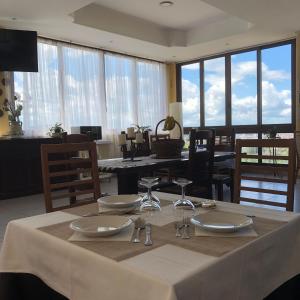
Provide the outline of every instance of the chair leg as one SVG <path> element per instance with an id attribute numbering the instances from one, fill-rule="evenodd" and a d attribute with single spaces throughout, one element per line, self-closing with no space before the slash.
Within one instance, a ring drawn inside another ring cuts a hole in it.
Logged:
<path id="1" fill-rule="evenodd" d="M 223 183 L 221 182 L 219 182 L 214 185 L 216 185 L 217 195 L 217 200 L 219 201 L 223 201 Z"/>
<path id="2" fill-rule="evenodd" d="M 230 187 L 230 195 L 231 197 L 230 202 L 233 202 L 234 198 L 234 184 L 233 180 L 231 180 Z"/>

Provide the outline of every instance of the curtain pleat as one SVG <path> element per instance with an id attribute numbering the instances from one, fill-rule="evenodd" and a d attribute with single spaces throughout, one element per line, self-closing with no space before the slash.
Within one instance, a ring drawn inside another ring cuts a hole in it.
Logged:
<path id="1" fill-rule="evenodd" d="M 54 124 L 58 122 L 69 132 L 73 126 L 102 126 L 104 138 L 110 139 L 117 145 L 117 134 L 133 124 L 137 124 L 154 128 L 157 122 L 166 116 L 167 112 L 166 81 L 166 68 L 164 64 L 135 59 L 125 56 L 112 54 L 87 48 L 40 40 L 38 44 L 38 51 L 39 73 L 15 73 L 15 90 L 20 93 L 24 101 L 23 118 L 23 128 L 27 135 L 45 135 Z M 119 153 L 118 146 L 114 149 Z"/>

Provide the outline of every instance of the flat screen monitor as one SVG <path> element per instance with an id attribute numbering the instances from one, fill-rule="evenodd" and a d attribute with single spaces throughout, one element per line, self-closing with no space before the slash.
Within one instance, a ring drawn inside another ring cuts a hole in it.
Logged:
<path id="1" fill-rule="evenodd" d="M 14 30 L 4 29 L 0 29 L 0 71 L 11 71 L 34 72 L 38 71 L 37 41 L 37 32 L 33 31 Z"/>

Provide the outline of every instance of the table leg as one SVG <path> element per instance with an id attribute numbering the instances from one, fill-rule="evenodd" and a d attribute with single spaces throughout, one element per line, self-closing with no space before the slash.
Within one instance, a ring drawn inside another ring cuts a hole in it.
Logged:
<path id="1" fill-rule="evenodd" d="M 134 173 L 128 173 L 130 174 L 123 173 L 119 173 L 117 174 L 118 186 L 118 194 L 137 194 L 138 192 L 138 174 Z"/>

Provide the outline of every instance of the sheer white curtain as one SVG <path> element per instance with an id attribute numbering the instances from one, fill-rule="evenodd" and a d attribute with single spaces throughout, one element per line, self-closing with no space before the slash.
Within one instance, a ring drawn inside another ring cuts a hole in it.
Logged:
<path id="1" fill-rule="evenodd" d="M 66 46 L 62 43 L 51 43 L 42 41 L 38 43 L 39 73 L 15 73 L 15 89 L 21 93 L 24 101 L 23 122 L 23 128 L 28 135 L 45 135 L 55 123 L 62 123 L 63 128 L 67 131 L 70 132 L 72 126 L 99 125 L 103 126 L 105 133 L 106 121 L 103 62 L 103 52 L 79 47 Z"/>
<path id="2" fill-rule="evenodd" d="M 154 129 L 158 121 L 166 116 L 167 112 L 166 81 L 166 69 L 164 64 L 137 59 L 122 55 L 117 55 L 82 47 L 40 39 L 38 45 L 39 73 L 15 73 L 15 90 L 21 94 L 24 101 L 23 118 L 23 128 L 28 135 L 45 135 L 51 126 L 58 122 L 69 132 L 71 127 L 89 125 L 102 126 L 104 137 L 115 142 L 115 154 L 120 153 L 117 144 L 117 134 L 134 124 L 149 125 Z"/>
<path id="3" fill-rule="evenodd" d="M 62 46 L 61 48 L 62 62 L 61 67 L 62 97 L 63 101 L 62 105 L 64 114 L 63 121 L 65 128 L 69 131 L 72 126 L 100 126 L 105 127 L 105 100 L 103 70 L 103 53 L 100 51 L 92 50 L 88 50 L 85 48 L 69 46 Z"/>
<path id="4" fill-rule="evenodd" d="M 150 126 L 154 131 L 156 125 L 161 119 L 165 118 L 167 114 L 167 110 L 166 73 L 166 66 L 163 64 L 153 62 L 143 61 L 138 61 L 136 66 L 137 74 L 137 95 L 138 117 L 138 121 L 140 125 L 146 126 Z"/>
<path id="5" fill-rule="evenodd" d="M 28 135 L 43 135 L 48 131 L 50 126 L 52 126 L 57 122 L 62 121 L 60 93 L 59 94 L 58 61 L 58 50 L 57 46 L 50 43 L 38 43 L 38 53 L 39 73 L 15 73 L 15 91 L 20 93 L 23 100 L 23 110 L 22 114 L 23 118 L 23 128 Z"/>
<path id="6" fill-rule="evenodd" d="M 105 74 L 106 92 L 107 114 L 107 125 L 110 133 L 117 146 L 117 135 L 123 130 L 136 124 L 146 126 L 150 126 L 153 130 L 160 119 L 165 117 L 167 113 L 166 76 L 166 69 L 164 64 L 135 59 L 113 54 L 105 54 Z M 118 147 L 115 147 L 116 153 L 118 153 Z"/>

